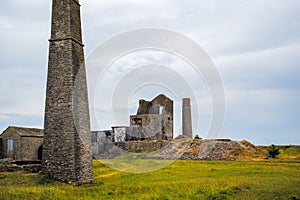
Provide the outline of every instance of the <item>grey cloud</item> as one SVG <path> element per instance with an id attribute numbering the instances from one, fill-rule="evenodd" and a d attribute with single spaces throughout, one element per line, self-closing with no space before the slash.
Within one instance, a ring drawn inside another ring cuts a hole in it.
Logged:
<path id="1" fill-rule="evenodd" d="M 276 88 L 299 89 L 299 84 L 297 84 L 298 76 L 300 74 L 300 70 L 299 66 L 300 60 L 298 53 L 300 50 L 300 45 L 293 45 L 284 48 L 280 48 L 266 51 L 261 51 L 244 54 L 237 54 L 239 55 L 221 57 L 216 60 L 217 65 L 220 71 L 223 76 L 224 83 L 230 88 L 234 87 L 243 88 L 247 90 L 251 89 L 262 88 Z"/>
<path id="2" fill-rule="evenodd" d="M 298 53 L 300 40 L 299 11 L 300 1 L 280 1 L 269 0 L 261 1 L 235 0 L 223 1 L 189 0 L 185 1 L 179 0 L 152 1 L 146 0 L 91 0 L 81 1 L 82 9 L 83 29 L 87 55 L 95 49 L 98 44 L 118 33 L 142 27 L 158 27 L 174 30 L 186 35 L 204 47 L 215 62 L 223 78 L 228 102 L 227 119 L 223 133 L 224 137 L 248 139 L 255 143 L 297 143 L 299 127 L 296 121 L 300 117 L 298 108 L 299 90 L 298 78 L 300 61 Z M 51 1 L 29 0 L 10 0 L 1 3 L 0 12 L 0 108 L 1 130 L 12 124 L 42 126 L 47 64 L 48 44 L 50 25 L 50 15 Z M 207 95 L 203 95 L 204 89 L 199 86 L 196 91 L 200 93 L 200 118 L 202 123 L 197 131 L 204 135 L 203 124 L 209 124 L 210 100 Z M 119 65 L 116 69 L 127 70 L 123 66 L 131 63 L 127 61 Z M 101 113 L 109 114 L 108 108 L 99 107 Z M 172 60 L 164 60 L 166 65 L 177 64 Z M 110 76 L 114 81 L 116 73 L 112 70 Z M 152 98 L 153 94 L 143 93 L 145 97 Z M 108 89 L 103 91 L 104 95 L 110 95 Z M 137 60 L 137 65 L 141 64 L 144 60 Z M 134 104 L 130 104 L 130 109 L 134 110 Z"/>

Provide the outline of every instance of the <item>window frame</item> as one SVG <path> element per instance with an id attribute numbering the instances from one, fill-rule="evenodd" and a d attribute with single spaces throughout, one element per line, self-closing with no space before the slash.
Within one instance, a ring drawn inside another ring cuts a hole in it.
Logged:
<path id="1" fill-rule="evenodd" d="M 7 150 L 8 152 L 12 152 L 14 148 L 14 140 L 12 138 L 8 138 L 7 141 Z"/>

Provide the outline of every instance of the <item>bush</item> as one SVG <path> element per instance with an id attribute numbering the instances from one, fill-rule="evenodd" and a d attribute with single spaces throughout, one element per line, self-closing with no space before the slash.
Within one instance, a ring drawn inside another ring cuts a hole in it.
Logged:
<path id="1" fill-rule="evenodd" d="M 198 134 L 196 134 L 194 138 L 195 139 L 202 139 L 201 136 L 200 138 Z"/>
<path id="2" fill-rule="evenodd" d="M 268 146 L 267 153 L 267 158 L 274 158 L 278 157 L 278 156 L 280 153 L 279 149 L 273 144 L 269 147 Z"/>

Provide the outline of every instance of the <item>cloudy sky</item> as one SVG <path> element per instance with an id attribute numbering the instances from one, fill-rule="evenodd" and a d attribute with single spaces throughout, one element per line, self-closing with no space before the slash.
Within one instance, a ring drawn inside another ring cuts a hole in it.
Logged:
<path id="1" fill-rule="evenodd" d="M 89 0 L 81 1 L 83 34 L 85 46 L 85 53 L 87 61 L 101 43 L 120 33 L 140 28 L 151 27 L 171 30 L 184 35 L 197 43 L 206 51 L 222 77 L 226 98 L 226 116 L 221 138 L 246 139 L 256 144 L 300 144 L 300 108 L 299 104 L 300 92 L 299 76 L 300 72 L 300 0 L 229 0 L 223 1 L 189 0 L 185 1 L 179 0 Z M 43 127 L 43 118 L 45 94 L 48 52 L 48 41 L 50 34 L 51 1 L 31 0 L 11 0 L 1 2 L 0 15 L 0 133 L 10 125 L 34 127 Z M 125 69 L 126 77 L 130 80 L 130 66 L 143 65 L 147 70 L 148 65 L 155 64 L 154 69 L 161 65 L 171 65 L 184 67 L 185 63 L 178 57 L 162 52 L 149 52 L 145 51 L 122 57 L 111 66 L 112 77 L 105 76 L 108 82 L 120 79 L 118 73 L 121 69 Z M 200 81 L 195 100 L 197 104 L 193 111 L 193 116 L 197 121 L 193 131 L 204 137 L 209 126 L 211 115 L 211 104 L 209 94 L 204 83 Z M 124 113 L 129 114 L 134 114 L 139 98 L 151 99 L 160 93 L 165 93 L 176 100 L 177 94 L 160 85 L 146 85 L 141 89 L 137 89 L 131 95 Z M 104 102 L 95 106 L 100 111 L 99 118 L 109 125 L 117 125 L 111 116 L 111 111 Z M 180 130 L 180 98 L 175 104 L 175 123 L 176 135 Z M 170 76 L 176 78 L 183 68 L 177 67 Z M 108 88 L 102 88 L 102 95 L 111 96 Z M 98 128 L 92 119 L 92 127 Z M 183 79 L 194 79 L 187 75 Z M 95 100 L 102 99 L 95 94 Z M 177 91 L 183 91 L 178 85 Z M 122 126 L 126 123 L 121 120 Z M 142 73 L 146 70 L 138 70 Z"/>

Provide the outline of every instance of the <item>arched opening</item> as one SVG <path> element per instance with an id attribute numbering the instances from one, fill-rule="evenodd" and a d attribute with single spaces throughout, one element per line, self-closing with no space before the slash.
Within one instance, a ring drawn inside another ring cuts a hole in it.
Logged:
<path id="1" fill-rule="evenodd" d="M 43 156 L 43 145 L 41 145 L 38 149 L 38 159 L 41 160 L 42 160 Z"/>

